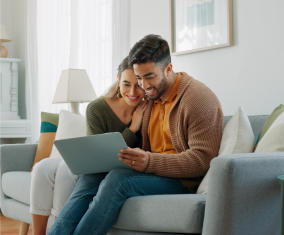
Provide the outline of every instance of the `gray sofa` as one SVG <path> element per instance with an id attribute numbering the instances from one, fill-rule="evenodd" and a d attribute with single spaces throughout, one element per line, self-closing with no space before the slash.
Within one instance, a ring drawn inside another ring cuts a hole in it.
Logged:
<path id="1" fill-rule="evenodd" d="M 214 235 L 276 235 L 280 233 L 280 187 L 277 181 L 276 177 L 284 174 L 284 152 L 276 153 L 261 153 L 239 154 L 215 158 L 211 163 L 208 194 L 204 195 L 193 194 L 133 197 L 127 200 L 122 208 L 118 219 L 109 234 L 193 234 Z M 32 165 L 37 145 L 33 144 L 17 144 L 13 145 L 1 145 L 1 172 L 0 177 L 1 210 L 4 215 L 24 222 L 31 223 L 31 218 L 29 211 L 30 169 Z M 256 137 L 260 132 L 267 116 L 249 116 Z M 52 217 L 49 222 L 49 227 L 53 222 Z M 225 117 L 225 122 L 230 118 Z"/>

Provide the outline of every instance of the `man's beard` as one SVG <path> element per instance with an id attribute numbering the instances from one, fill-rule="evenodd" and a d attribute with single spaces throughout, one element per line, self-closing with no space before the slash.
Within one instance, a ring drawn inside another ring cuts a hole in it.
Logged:
<path id="1" fill-rule="evenodd" d="M 168 81 L 164 74 L 163 73 L 163 77 L 161 82 L 158 87 L 159 88 L 153 87 L 151 87 L 151 89 L 155 89 L 157 91 L 157 95 L 155 97 L 151 97 L 147 95 L 147 92 L 146 95 L 150 100 L 156 100 L 160 98 L 162 96 L 166 89 L 168 85 Z"/>

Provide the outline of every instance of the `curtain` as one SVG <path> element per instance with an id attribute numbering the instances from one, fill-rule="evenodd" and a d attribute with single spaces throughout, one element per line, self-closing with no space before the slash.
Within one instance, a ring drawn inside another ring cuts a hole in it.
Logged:
<path id="1" fill-rule="evenodd" d="M 33 128 L 33 139 L 37 139 L 39 135 L 39 116 L 41 111 L 59 113 L 61 109 L 69 110 L 69 104 L 51 104 L 62 69 L 75 68 L 85 69 L 98 96 L 102 95 L 116 79 L 116 75 L 117 67 L 123 57 L 127 55 L 129 48 L 129 0 L 85 0 L 81 1 L 77 0 L 29 0 L 27 4 L 28 13 L 27 40 L 27 61 L 28 63 L 27 74 L 31 90 L 30 99 L 30 109 Z M 80 104 L 80 113 L 84 115 L 87 103 Z"/>
<path id="2" fill-rule="evenodd" d="M 38 101 L 38 79 L 37 81 L 38 73 L 37 40 L 37 22 L 36 18 L 37 4 L 37 0 L 28 0 L 27 3 L 27 15 L 26 46 L 26 54 L 25 63 L 26 67 L 25 71 L 26 81 L 26 87 L 27 113 L 27 117 L 31 122 L 31 130 L 32 136 L 30 142 L 34 142 L 38 139 L 40 127 L 40 115 Z"/>
<path id="3" fill-rule="evenodd" d="M 116 77 L 117 69 L 118 66 L 123 59 L 128 55 L 130 47 L 130 34 L 129 30 L 130 26 L 130 4 L 129 0 L 114 0 L 113 2 L 112 15 L 112 46 L 113 50 L 112 61 L 112 68 L 113 74 L 112 72 L 113 77 Z"/>

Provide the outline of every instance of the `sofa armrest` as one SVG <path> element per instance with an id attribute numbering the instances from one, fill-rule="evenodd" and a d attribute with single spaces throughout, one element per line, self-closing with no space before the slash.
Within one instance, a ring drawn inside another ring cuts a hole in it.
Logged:
<path id="1" fill-rule="evenodd" d="M 211 163 L 211 167 L 209 175 L 208 192 L 205 211 L 205 215 L 202 235 L 209 235 L 213 234 L 224 235 L 235 235 L 239 234 L 254 235 L 280 234 L 280 186 L 277 180 L 277 176 L 284 174 L 284 152 L 278 152 L 276 153 L 260 153 L 238 154 L 229 155 L 222 157 L 215 158 Z"/>
<path id="2" fill-rule="evenodd" d="M 30 171 L 31 167 L 32 167 L 37 147 L 37 144 L 10 144 L 8 145 L 1 145 L 0 148 L 0 165 L 1 175 L 9 171 Z"/>
<path id="3" fill-rule="evenodd" d="M 7 145 L 0 145 L 0 208 L 2 205 L 5 197 L 2 191 L 2 176 L 5 172 L 12 171 L 30 171 L 31 168 L 34 160 L 37 147 L 37 144 L 11 144 Z"/>

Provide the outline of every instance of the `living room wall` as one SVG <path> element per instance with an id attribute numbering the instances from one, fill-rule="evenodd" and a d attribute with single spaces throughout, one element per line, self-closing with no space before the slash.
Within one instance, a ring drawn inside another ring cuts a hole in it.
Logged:
<path id="1" fill-rule="evenodd" d="M 275 0 L 265 1 L 252 0 L 248 1 L 237 0 L 233 0 L 233 31 L 234 45 L 230 47 L 222 48 L 189 54 L 174 56 L 172 59 L 175 71 L 184 71 L 208 85 L 218 96 L 222 104 L 225 115 L 233 114 L 239 105 L 243 106 L 244 110 L 249 114 L 267 114 L 271 112 L 274 107 L 280 103 L 284 103 L 284 94 L 283 90 L 284 84 L 284 63 L 284 32 L 283 28 L 284 16 L 282 12 L 284 8 L 284 1 Z M 130 0 L 130 32 L 129 30 L 130 45 L 132 45 L 146 34 L 153 33 L 161 35 L 170 42 L 170 15 L 169 0 Z M 25 75 L 24 71 L 26 20 L 25 22 L 26 0 L 0 0 L 0 18 L 2 23 L 6 24 L 13 41 L 5 44 L 9 51 L 9 57 L 14 57 L 21 58 L 23 62 L 20 67 L 19 90 L 19 110 L 22 117 L 26 117 L 25 98 Z"/>
<path id="2" fill-rule="evenodd" d="M 284 5 L 284 1 L 275 0 L 265 1 L 253 0 L 247 1 L 237 0 L 233 0 L 233 31 L 234 45 L 230 47 L 222 48 L 189 54 L 173 56 L 172 59 L 175 71 L 184 71 L 206 84 L 216 93 L 220 100 L 225 114 L 229 115 L 234 113 L 240 104 L 248 114 L 269 114 L 277 104 L 284 103 L 284 42 L 284 32 L 283 28 L 284 17 L 283 13 Z M 150 33 L 159 34 L 170 42 L 170 14 L 169 1 L 161 0 L 131 0 L 130 27 L 130 44 L 132 45 L 145 35 Z"/>

